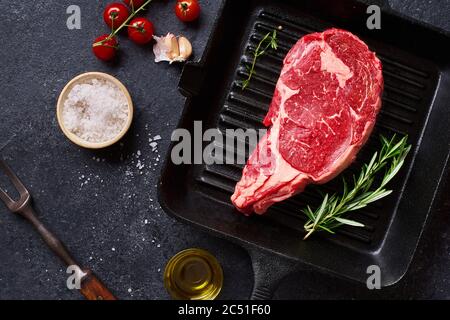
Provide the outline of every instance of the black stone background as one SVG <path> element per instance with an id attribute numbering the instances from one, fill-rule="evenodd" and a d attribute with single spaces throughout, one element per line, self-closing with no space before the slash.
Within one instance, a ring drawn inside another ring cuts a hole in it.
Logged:
<path id="1" fill-rule="evenodd" d="M 76 0 L 0 1 L 0 8 L 0 155 L 8 160 L 32 192 L 40 218 L 65 242 L 76 257 L 100 276 L 120 299 L 169 299 L 163 286 L 162 272 L 168 259 L 181 250 L 192 247 L 205 248 L 217 256 L 223 266 L 226 279 L 221 297 L 225 299 L 247 299 L 252 287 L 252 272 L 249 257 L 243 249 L 172 220 L 161 210 L 156 198 L 156 185 L 161 167 L 156 160 L 159 153 L 162 161 L 169 145 L 170 135 L 180 117 L 184 101 L 176 89 L 181 67 L 153 63 L 151 48 L 140 48 L 122 37 L 122 58 L 113 66 L 95 60 L 89 49 L 93 38 L 108 31 L 99 17 L 108 1 Z M 407 276 L 397 285 L 372 293 L 363 286 L 316 272 L 295 273 L 284 280 L 276 294 L 276 299 L 388 298 L 437 298 L 450 299 L 450 206 L 447 187 L 440 199 L 448 204 L 433 213 Z M 103 71 L 114 75 L 124 82 L 132 94 L 136 108 L 136 116 L 132 131 L 121 145 L 105 152 L 94 152 L 83 150 L 69 143 L 58 129 L 55 117 L 55 103 L 62 88 L 73 76 L 88 71 Z M 80 294 L 65 289 L 66 274 L 61 264 L 46 248 L 31 227 L 0 206 L 0 299 L 81 299 Z M 155 23 L 157 35 L 171 32 L 184 34 L 192 40 L 197 58 L 202 53 L 220 4 L 220 0 L 201 0 L 203 14 L 200 22 L 192 27 L 179 23 L 172 12 L 173 1 L 156 0 L 146 15 Z M 450 31 L 450 0 L 421 1 L 390 0 L 391 6 L 397 10 Z M 82 12 L 82 29 L 70 31 L 66 28 L 66 8 L 72 4 L 80 5 Z M 152 151 L 148 141 L 149 136 L 161 135 L 157 153 Z M 136 166 L 138 159 L 145 165 L 142 176 Z"/>

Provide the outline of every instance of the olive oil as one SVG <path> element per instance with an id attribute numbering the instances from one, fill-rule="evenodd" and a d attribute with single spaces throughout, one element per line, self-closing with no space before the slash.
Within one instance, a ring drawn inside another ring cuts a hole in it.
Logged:
<path id="1" fill-rule="evenodd" d="M 164 283 L 167 290 L 173 299 L 182 300 L 214 300 L 219 294 L 223 285 L 223 271 L 217 259 L 205 250 L 197 249 L 188 249 L 179 253 L 170 260 L 166 267 L 164 277 Z"/>

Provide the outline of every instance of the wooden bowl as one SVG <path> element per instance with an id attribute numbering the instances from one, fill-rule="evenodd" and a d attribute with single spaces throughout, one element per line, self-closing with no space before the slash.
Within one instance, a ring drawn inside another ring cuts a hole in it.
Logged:
<path id="1" fill-rule="evenodd" d="M 131 97 L 127 89 L 119 80 L 112 76 L 101 72 L 89 72 L 80 75 L 71 80 L 63 89 L 59 97 L 57 104 L 57 119 L 60 127 L 66 137 L 75 144 L 81 147 L 89 149 L 102 149 L 113 145 L 123 138 L 124 135 L 128 132 L 133 120 L 134 109 Z M 113 83 L 124 93 L 128 103 L 128 109 L 129 109 L 127 122 L 119 134 L 113 139 L 109 141 L 99 143 L 95 143 L 84 140 L 79 137 L 65 128 L 62 117 L 62 113 L 67 96 L 75 85 L 80 83 L 84 83 L 94 78 L 97 79 L 109 81 Z"/>

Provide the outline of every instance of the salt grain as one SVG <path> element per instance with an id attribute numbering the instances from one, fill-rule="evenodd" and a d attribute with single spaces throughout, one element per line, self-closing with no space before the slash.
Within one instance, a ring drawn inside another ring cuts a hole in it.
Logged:
<path id="1" fill-rule="evenodd" d="M 91 80 L 74 86 L 68 95 L 67 99 L 64 104 L 62 115 L 63 122 L 66 129 L 85 141 L 96 143 L 108 142 L 118 136 L 125 126 L 129 116 L 128 102 L 124 93 L 113 83 L 107 80 L 93 79 Z"/>

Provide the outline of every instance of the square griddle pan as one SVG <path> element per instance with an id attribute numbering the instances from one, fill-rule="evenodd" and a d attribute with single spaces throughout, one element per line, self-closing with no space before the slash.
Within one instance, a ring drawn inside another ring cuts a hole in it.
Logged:
<path id="1" fill-rule="evenodd" d="M 302 1 L 287 0 L 271 1 L 242 0 L 238 1 L 229 0 L 224 2 L 203 58 L 198 62 L 188 63 L 184 68 L 180 83 L 180 90 L 187 98 L 185 108 L 179 126 L 194 135 L 193 121 L 203 121 L 203 129 L 216 128 L 224 132 L 228 128 L 263 128 L 262 121 L 268 109 L 285 55 L 298 39 L 307 34 L 333 27 L 346 29 L 361 37 L 378 56 L 383 63 L 385 86 L 382 109 L 373 134 L 353 165 L 342 174 L 347 175 L 360 171 L 361 167 L 380 146 L 379 136 L 408 135 L 413 148 L 404 167 L 390 187 L 396 191 L 387 198 L 353 214 L 352 218 L 363 223 L 365 228 L 342 227 L 337 235 L 319 234 L 307 241 L 303 241 L 305 220 L 301 213 L 306 204 L 317 205 L 320 200 L 318 189 L 327 192 L 340 192 L 343 187 L 339 178 L 325 185 L 308 187 L 304 193 L 272 207 L 266 215 L 246 217 L 236 211 L 229 200 L 244 166 L 234 165 L 174 165 L 170 159 L 170 151 L 164 167 L 159 187 L 160 204 L 168 214 L 185 222 L 237 243 L 248 249 L 253 260 L 255 276 L 255 285 L 252 298 L 270 298 L 279 281 L 288 273 L 307 268 L 313 268 L 365 283 L 368 277 L 367 268 L 374 264 L 381 268 L 381 286 L 389 286 L 400 280 L 407 271 L 448 165 L 450 136 L 450 34 L 394 12 L 382 1 L 376 1 L 382 10 L 381 30 L 369 30 L 366 26 L 368 4 L 363 1 L 308 0 Z M 259 59 L 249 89 L 242 91 L 238 83 L 247 76 L 246 65 L 252 60 L 251 52 L 266 33 L 280 26 L 284 27 L 279 33 L 279 49 Z"/>

